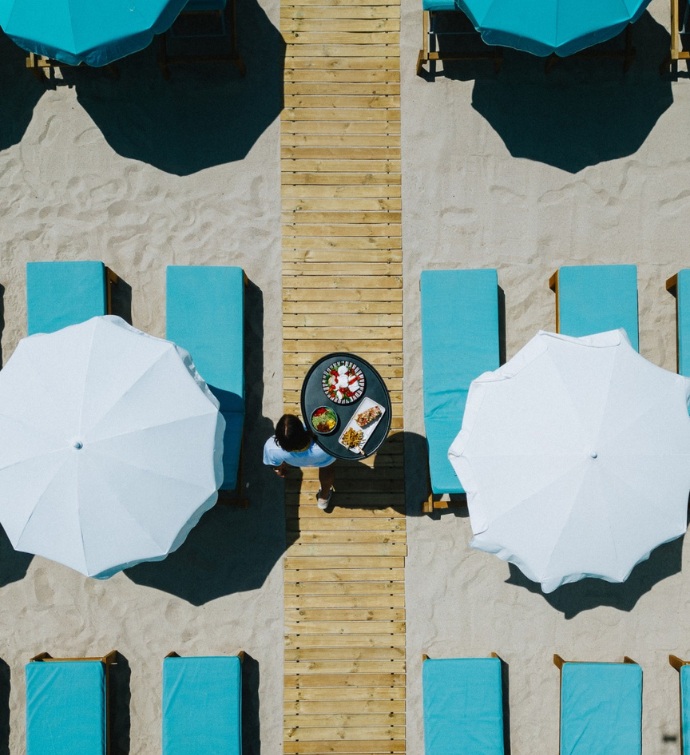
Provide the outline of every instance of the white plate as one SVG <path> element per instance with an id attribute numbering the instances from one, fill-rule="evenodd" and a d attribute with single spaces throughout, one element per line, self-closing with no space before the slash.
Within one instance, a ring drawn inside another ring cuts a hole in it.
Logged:
<path id="1" fill-rule="evenodd" d="M 340 444 L 354 453 L 364 453 L 363 449 L 368 440 L 382 418 L 386 410 L 383 406 L 369 397 L 365 397 L 356 411 L 341 433 L 338 440 Z M 382 411 L 377 419 L 365 427 L 360 427 L 356 420 L 357 416 L 363 413 L 368 409 L 377 406 Z M 342 439 L 346 431 L 351 428 L 362 431 L 363 435 L 362 440 L 358 446 L 351 448 L 344 444 Z"/>

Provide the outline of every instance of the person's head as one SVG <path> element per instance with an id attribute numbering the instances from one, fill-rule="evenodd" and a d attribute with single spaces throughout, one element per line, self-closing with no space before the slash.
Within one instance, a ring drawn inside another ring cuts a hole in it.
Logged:
<path id="1" fill-rule="evenodd" d="M 284 450 L 290 452 L 297 452 L 306 450 L 311 445 L 312 439 L 312 435 L 304 426 L 301 421 L 297 416 L 290 414 L 285 414 L 277 421 L 275 432 L 275 439 L 277 444 Z"/>

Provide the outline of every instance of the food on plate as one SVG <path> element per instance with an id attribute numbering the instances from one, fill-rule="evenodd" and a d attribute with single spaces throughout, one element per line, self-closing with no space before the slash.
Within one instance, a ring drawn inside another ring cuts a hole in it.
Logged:
<path id="1" fill-rule="evenodd" d="M 328 398 L 335 402 L 341 404 L 351 403 L 360 397 L 364 391 L 365 379 L 361 369 L 351 362 L 338 361 L 330 365 L 324 372 L 322 380 L 322 386 Z"/>
<path id="2" fill-rule="evenodd" d="M 355 421 L 360 427 L 365 428 L 380 418 L 382 414 L 381 407 L 376 404 L 355 415 Z"/>
<path id="3" fill-rule="evenodd" d="M 358 447 L 364 438 L 364 433 L 360 430 L 356 430 L 353 428 L 348 428 L 341 438 L 341 443 L 350 449 Z"/>
<path id="4" fill-rule="evenodd" d="M 311 422 L 313 429 L 320 433 L 329 433 L 333 431 L 337 425 L 338 419 L 334 410 L 327 407 L 319 407 L 311 414 Z"/>

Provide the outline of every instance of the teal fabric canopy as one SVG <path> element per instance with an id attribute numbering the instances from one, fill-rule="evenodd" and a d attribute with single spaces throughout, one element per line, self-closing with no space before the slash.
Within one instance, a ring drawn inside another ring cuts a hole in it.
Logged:
<path id="1" fill-rule="evenodd" d="M 0 0 L 0 27 L 17 45 L 29 51 L 72 65 L 83 63 L 93 66 L 103 66 L 142 49 L 149 45 L 154 35 L 168 30 L 186 3 L 186 0 L 108 0 L 104 2 L 89 0 Z"/>
<path id="2" fill-rule="evenodd" d="M 564 57 L 614 37 L 624 30 L 627 24 L 635 22 L 642 14 L 651 0 L 455 0 L 456 7 L 466 13 L 486 44 L 505 46 L 528 52 L 538 56 L 546 56 L 554 53 Z"/>

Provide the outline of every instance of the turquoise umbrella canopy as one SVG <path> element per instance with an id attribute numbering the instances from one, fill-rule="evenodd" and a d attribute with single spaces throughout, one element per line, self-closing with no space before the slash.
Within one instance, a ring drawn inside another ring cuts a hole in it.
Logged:
<path id="1" fill-rule="evenodd" d="M 528 52 L 538 56 L 546 56 L 554 53 L 564 57 L 617 36 L 630 23 L 635 22 L 642 14 L 651 0 L 455 0 L 456 6 L 468 16 L 486 44 L 504 46 Z"/>
<path id="2" fill-rule="evenodd" d="M 149 45 L 154 35 L 168 30 L 188 0 L 0 0 L 0 25 L 7 36 L 23 49 L 72 65 L 83 63 L 93 66 L 103 66 L 142 49 Z"/>

